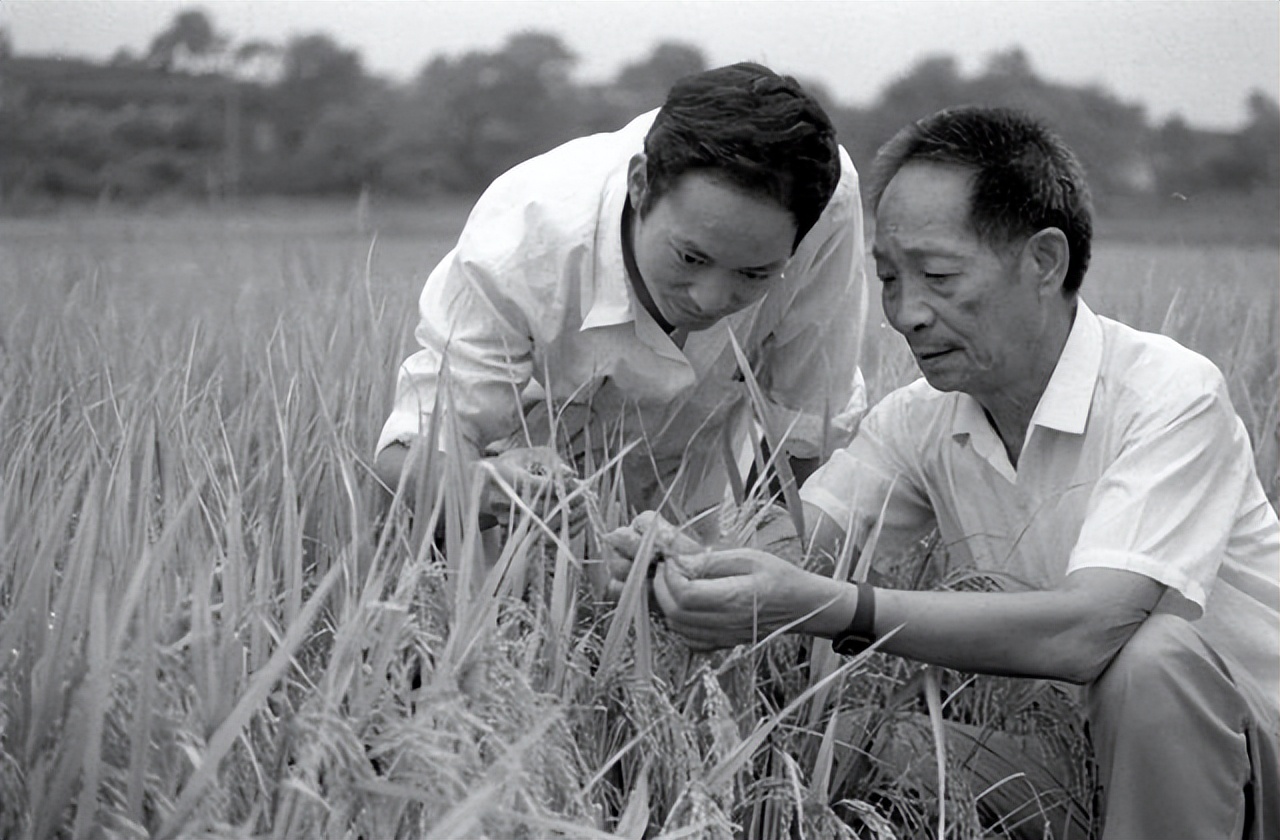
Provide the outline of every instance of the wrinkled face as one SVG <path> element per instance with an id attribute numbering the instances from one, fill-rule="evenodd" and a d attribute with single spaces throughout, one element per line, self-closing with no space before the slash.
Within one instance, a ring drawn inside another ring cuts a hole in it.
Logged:
<path id="1" fill-rule="evenodd" d="M 1059 350 L 1042 340 L 1052 304 L 1034 280 L 1034 267 L 1023 246 L 997 250 L 981 242 L 968 223 L 972 171 L 960 166 L 927 162 L 911 162 L 903 166 L 886 187 L 877 210 L 874 255 L 882 289 L 883 308 L 891 326 L 905 337 L 922 372 L 932 386 L 942 391 L 962 391 L 978 398 L 1017 392 L 1046 362 L 1041 357 Z"/>
<path id="2" fill-rule="evenodd" d="M 797 226 L 791 214 L 773 200 L 749 194 L 706 173 L 692 172 L 685 174 L 641 216 L 634 217 L 634 257 L 643 282 L 663 318 L 674 327 L 699 331 L 759 300 L 781 280 L 791 253 Z M 639 155 L 632 165 L 628 187 L 633 208 L 642 206 L 647 187 L 643 172 L 643 158 Z"/>

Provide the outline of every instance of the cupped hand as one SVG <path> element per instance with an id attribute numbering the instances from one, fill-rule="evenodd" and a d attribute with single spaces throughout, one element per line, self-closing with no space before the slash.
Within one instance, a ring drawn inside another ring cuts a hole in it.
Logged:
<path id="1" fill-rule="evenodd" d="M 486 508 L 504 522 L 509 512 L 513 491 L 523 502 L 541 515 L 547 516 L 558 507 L 568 509 L 570 532 L 575 535 L 586 523 L 588 516 L 586 494 L 589 490 L 583 487 L 572 465 L 564 461 L 554 448 L 543 446 L 514 448 L 487 459 L 490 475 L 490 486 L 487 496 Z"/>
<path id="2" fill-rule="evenodd" d="M 669 628 L 681 634 L 693 649 L 709 650 L 758 641 L 782 628 L 802 632 L 808 620 L 836 604 L 846 594 L 838 582 L 810 573 L 774 555 L 753 549 L 738 548 L 668 556 L 654 578 L 654 594 Z"/>
<path id="3" fill-rule="evenodd" d="M 601 535 L 601 539 L 621 556 L 606 561 L 608 576 L 605 597 L 611 600 L 618 600 L 642 543 L 649 534 L 653 534 L 654 558 L 650 569 L 651 575 L 664 558 L 681 554 L 693 554 L 703 551 L 705 547 L 654 511 L 646 511 L 637 515 L 630 524 Z"/>

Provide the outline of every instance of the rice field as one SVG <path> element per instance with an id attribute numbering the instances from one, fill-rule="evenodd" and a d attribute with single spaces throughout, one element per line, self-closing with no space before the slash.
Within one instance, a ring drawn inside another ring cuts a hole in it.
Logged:
<path id="1" fill-rule="evenodd" d="M 400 361 L 410 346 L 418 289 L 463 223 L 465 206 L 420 208 L 278 206 L 249 211 L 85 212 L 47 219 L 0 222 L 0 837 L 702 838 L 995 836 L 1019 820 L 1053 821 L 1057 802 L 1024 795 L 1018 777 L 986 791 L 969 787 L 954 744 L 938 774 L 930 718 L 1039 734 L 1073 769 L 1057 796 L 1084 825 L 1093 820 L 1088 759 L 1071 695 L 1052 684 L 938 673 L 874 653 L 842 662 L 789 636 L 713 655 L 692 655 L 649 616 L 638 584 L 616 606 L 596 601 L 590 582 L 597 545 L 524 514 L 492 570 L 474 531 L 453 532 L 442 553 L 427 538 L 438 517 L 460 518 L 475 489 L 466 475 L 447 475 L 448 498 L 422 498 L 415 516 L 387 515 L 369 463 Z M 1084 293 L 1097 311 L 1167 334 L 1211 357 L 1227 374 L 1272 503 L 1277 499 L 1280 319 L 1280 251 L 1274 246 L 1101 242 Z M 915 376 L 902 342 L 873 315 L 862 359 L 874 398 Z M 924 545 L 915 564 L 885 567 L 905 585 L 983 585 L 951 576 Z M 919 745 L 910 767 L 890 766 L 873 746 L 888 731 Z M 624 523 L 605 468 L 590 477 L 606 527 Z M 729 531 L 750 526 L 751 506 L 723 519 Z"/>

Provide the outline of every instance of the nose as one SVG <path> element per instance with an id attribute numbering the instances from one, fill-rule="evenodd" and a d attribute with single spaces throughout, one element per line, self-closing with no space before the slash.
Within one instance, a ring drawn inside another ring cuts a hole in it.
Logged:
<path id="1" fill-rule="evenodd" d="M 934 322 L 936 314 L 928 302 L 926 293 L 919 284 L 906 277 L 901 277 L 894 282 L 883 285 L 882 300 L 884 311 L 891 325 L 899 332 L 903 334 L 918 332 L 931 326 Z"/>
<path id="2" fill-rule="evenodd" d="M 741 308 L 746 303 L 742 298 L 743 284 L 731 272 L 706 271 L 690 288 L 690 297 L 701 313 L 709 315 L 727 314 Z"/>

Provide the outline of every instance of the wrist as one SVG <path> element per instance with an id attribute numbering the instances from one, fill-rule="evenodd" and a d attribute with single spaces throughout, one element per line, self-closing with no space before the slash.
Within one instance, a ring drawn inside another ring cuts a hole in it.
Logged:
<path id="1" fill-rule="evenodd" d="M 823 576 L 814 576 L 825 582 L 820 603 L 826 605 L 801 625 L 800 629 L 807 634 L 827 639 L 831 639 L 846 630 L 855 617 L 858 600 L 858 586 L 848 582 L 836 580 Z"/>
<path id="2" fill-rule="evenodd" d="M 865 581 L 856 585 L 857 601 L 852 619 L 846 628 L 832 638 L 832 649 L 835 653 L 845 656 L 855 656 L 861 654 L 874 644 L 877 639 L 874 628 L 876 612 L 875 589 Z"/>

